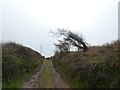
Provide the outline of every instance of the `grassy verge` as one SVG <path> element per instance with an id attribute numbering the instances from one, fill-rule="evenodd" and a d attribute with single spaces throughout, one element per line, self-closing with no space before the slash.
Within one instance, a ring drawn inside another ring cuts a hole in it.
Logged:
<path id="1" fill-rule="evenodd" d="M 50 60 L 46 60 L 44 63 L 43 77 L 43 81 L 42 84 L 44 88 L 54 88 L 54 82 L 52 72 L 52 67 L 51 69 L 52 62 Z"/>
<path id="2" fill-rule="evenodd" d="M 3 83 L 2 87 L 3 89 L 6 88 L 18 88 L 18 89 L 22 87 L 26 81 L 28 81 L 39 69 L 40 71 L 41 65 L 40 65 L 36 68 L 35 68 L 33 72 L 26 73 L 20 78 L 12 81 L 8 83 Z M 41 62 L 41 64 L 42 64 L 42 63 Z"/>
<path id="3" fill-rule="evenodd" d="M 18 88 L 22 87 L 22 86 L 26 80 L 26 78 L 30 78 L 32 76 L 32 72 L 24 74 L 22 78 L 15 80 L 14 80 L 9 83 L 3 83 L 3 87 L 1 88 Z"/>
<path id="4" fill-rule="evenodd" d="M 70 72 L 65 72 L 65 67 L 62 67 L 58 65 L 56 66 L 55 67 L 59 73 L 62 77 L 65 82 L 66 84 L 67 82 L 67 85 L 71 88 L 88 88 L 88 84 L 84 82 L 82 82 L 74 77 L 72 76 L 70 76 Z"/>

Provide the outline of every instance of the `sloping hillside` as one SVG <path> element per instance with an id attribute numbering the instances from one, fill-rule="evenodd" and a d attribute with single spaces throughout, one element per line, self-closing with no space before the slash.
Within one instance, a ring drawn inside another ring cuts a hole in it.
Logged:
<path id="1" fill-rule="evenodd" d="M 23 75 L 30 72 L 31 72 L 38 66 L 42 65 L 42 59 L 43 57 L 37 52 L 27 47 L 25 47 L 21 45 L 11 42 L 7 43 L 3 43 L 2 46 L 2 76 L 3 88 L 6 83 L 8 84 L 15 80 L 20 79 L 25 76 Z"/>
<path id="2" fill-rule="evenodd" d="M 72 87 L 81 88 L 93 88 L 98 87 L 100 88 L 105 87 L 107 88 L 120 87 L 120 59 L 119 61 L 120 52 L 119 54 L 120 48 L 120 42 L 116 41 L 110 44 L 106 44 L 101 46 L 95 46 L 89 47 L 89 48 L 86 52 L 82 51 L 78 52 L 71 52 L 67 53 L 63 52 L 59 53 L 57 52 L 53 58 L 54 67 L 58 69 L 58 70 L 69 83 L 70 85 L 71 83 Z"/>

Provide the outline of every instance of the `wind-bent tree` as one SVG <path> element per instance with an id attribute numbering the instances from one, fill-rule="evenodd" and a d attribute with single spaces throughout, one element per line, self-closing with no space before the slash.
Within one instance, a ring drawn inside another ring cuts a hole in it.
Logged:
<path id="1" fill-rule="evenodd" d="M 61 51 L 59 52 L 66 51 L 66 52 L 70 51 L 70 43 L 69 43 L 65 41 L 57 40 L 60 42 L 57 44 L 53 44 Z"/>
<path id="2" fill-rule="evenodd" d="M 78 52 L 81 48 L 82 49 L 85 51 L 87 50 L 87 46 L 86 43 L 80 35 L 79 37 L 79 35 L 67 30 L 63 29 L 56 29 L 58 30 L 57 33 L 53 32 L 52 33 L 59 36 L 64 36 L 63 40 L 61 41 L 62 40 L 58 40 L 59 42 L 59 44 L 55 44 L 55 46 L 59 48 L 60 51 L 69 51 L 70 49 L 70 45 L 72 45 L 78 48 Z"/>

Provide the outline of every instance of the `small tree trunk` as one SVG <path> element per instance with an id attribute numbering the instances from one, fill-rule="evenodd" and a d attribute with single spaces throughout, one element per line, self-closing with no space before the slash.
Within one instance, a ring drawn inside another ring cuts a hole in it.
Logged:
<path id="1" fill-rule="evenodd" d="M 87 47 L 85 43 L 83 42 L 80 43 L 83 45 L 83 50 L 86 51 L 87 49 Z"/>

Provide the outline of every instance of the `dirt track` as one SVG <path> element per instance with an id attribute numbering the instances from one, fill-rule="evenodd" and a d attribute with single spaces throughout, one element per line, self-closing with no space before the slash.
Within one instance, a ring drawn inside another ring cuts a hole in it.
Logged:
<path id="1" fill-rule="evenodd" d="M 24 84 L 22 88 L 69 88 L 67 84 L 63 81 L 58 72 L 56 72 L 56 71 L 53 67 L 52 62 L 50 60 L 46 60 L 46 62 L 45 60 L 40 70 L 34 75 L 32 77 L 29 81 Z"/>

